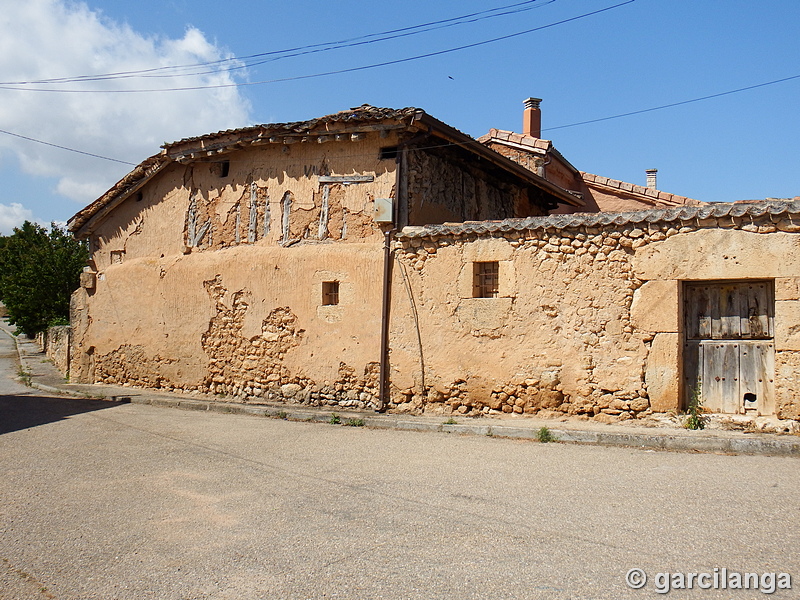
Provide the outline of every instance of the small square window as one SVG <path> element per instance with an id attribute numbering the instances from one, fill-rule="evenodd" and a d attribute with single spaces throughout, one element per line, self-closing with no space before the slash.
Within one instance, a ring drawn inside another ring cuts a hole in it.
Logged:
<path id="1" fill-rule="evenodd" d="M 339 304 L 339 281 L 326 281 L 322 283 L 322 304 L 326 306 L 335 305 Z"/>
<path id="2" fill-rule="evenodd" d="M 498 296 L 499 280 L 499 264 L 496 260 L 491 262 L 477 262 L 473 263 L 473 296 L 480 298 L 494 298 Z"/>
<path id="3" fill-rule="evenodd" d="M 392 159 L 396 159 L 398 155 L 399 149 L 396 145 L 391 147 L 384 147 L 380 149 L 380 153 L 379 158 L 382 160 Z"/>
<path id="4" fill-rule="evenodd" d="M 228 160 L 215 163 L 212 168 L 212 172 L 215 172 L 219 177 L 223 178 L 227 178 L 229 174 L 230 170 L 230 161 Z"/>

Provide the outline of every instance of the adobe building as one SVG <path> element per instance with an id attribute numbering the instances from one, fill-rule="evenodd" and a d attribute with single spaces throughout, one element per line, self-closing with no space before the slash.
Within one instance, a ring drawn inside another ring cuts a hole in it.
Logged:
<path id="1" fill-rule="evenodd" d="M 478 142 L 417 109 L 381 109 L 366 105 L 310 121 L 256 126 L 169 143 L 69 222 L 71 232 L 90 243 L 91 259 L 72 301 L 70 379 L 212 394 L 237 402 L 281 401 L 326 406 L 450 414 L 573 414 L 610 422 L 683 408 L 695 390 L 714 411 L 800 419 L 800 403 L 791 392 L 800 357 L 797 249 L 800 206 L 796 201 L 702 205 L 696 201 L 579 172 L 533 130 L 518 135 L 494 130 Z M 603 212 L 609 206 L 630 212 Z"/>

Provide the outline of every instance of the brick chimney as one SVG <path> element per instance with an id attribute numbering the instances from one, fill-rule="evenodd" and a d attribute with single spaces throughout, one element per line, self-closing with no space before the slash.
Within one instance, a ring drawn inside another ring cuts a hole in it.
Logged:
<path id="1" fill-rule="evenodd" d="M 541 138 L 541 112 L 539 107 L 541 100 L 540 98 L 529 98 L 524 101 L 525 108 L 523 115 L 523 134 L 537 138 Z"/>
<path id="2" fill-rule="evenodd" d="M 657 187 L 657 175 L 658 169 L 647 169 L 646 172 L 647 187 L 656 191 Z"/>

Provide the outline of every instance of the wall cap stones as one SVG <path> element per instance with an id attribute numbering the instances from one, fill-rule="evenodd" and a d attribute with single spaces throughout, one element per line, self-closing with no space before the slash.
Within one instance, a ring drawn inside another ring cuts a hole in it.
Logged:
<path id="1" fill-rule="evenodd" d="M 772 216 L 797 216 L 800 227 L 800 200 L 771 200 L 751 202 L 716 203 L 699 206 L 683 206 L 664 209 L 656 209 L 628 212 L 579 213 L 507 219 L 498 221 L 470 221 L 459 223 L 406 227 L 396 234 L 398 240 L 407 240 L 448 236 L 505 234 L 509 233 L 540 230 L 557 230 L 581 227 L 623 226 L 630 224 L 655 224 L 681 222 L 695 223 L 711 219 Z"/>

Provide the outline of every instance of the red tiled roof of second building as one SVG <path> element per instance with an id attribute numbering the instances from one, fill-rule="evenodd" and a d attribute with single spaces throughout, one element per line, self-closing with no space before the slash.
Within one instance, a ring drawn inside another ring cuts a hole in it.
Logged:
<path id="1" fill-rule="evenodd" d="M 482 143 L 486 143 L 492 141 L 508 142 L 514 144 L 546 151 L 554 149 L 551 141 L 524 134 L 521 134 L 509 131 L 495 129 L 493 128 L 486 134 L 476 140 Z"/>
<path id="2" fill-rule="evenodd" d="M 644 199 L 654 203 L 667 204 L 678 206 L 685 205 L 691 206 L 705 204 L 702 202 L 694 199 L 665 192 L 655 189 L 605 177 L 581 171 L 580 174 L 586 185 L 592 187 L 606 188 L 617 192 L 621 191 L 642 196 Z"/>

